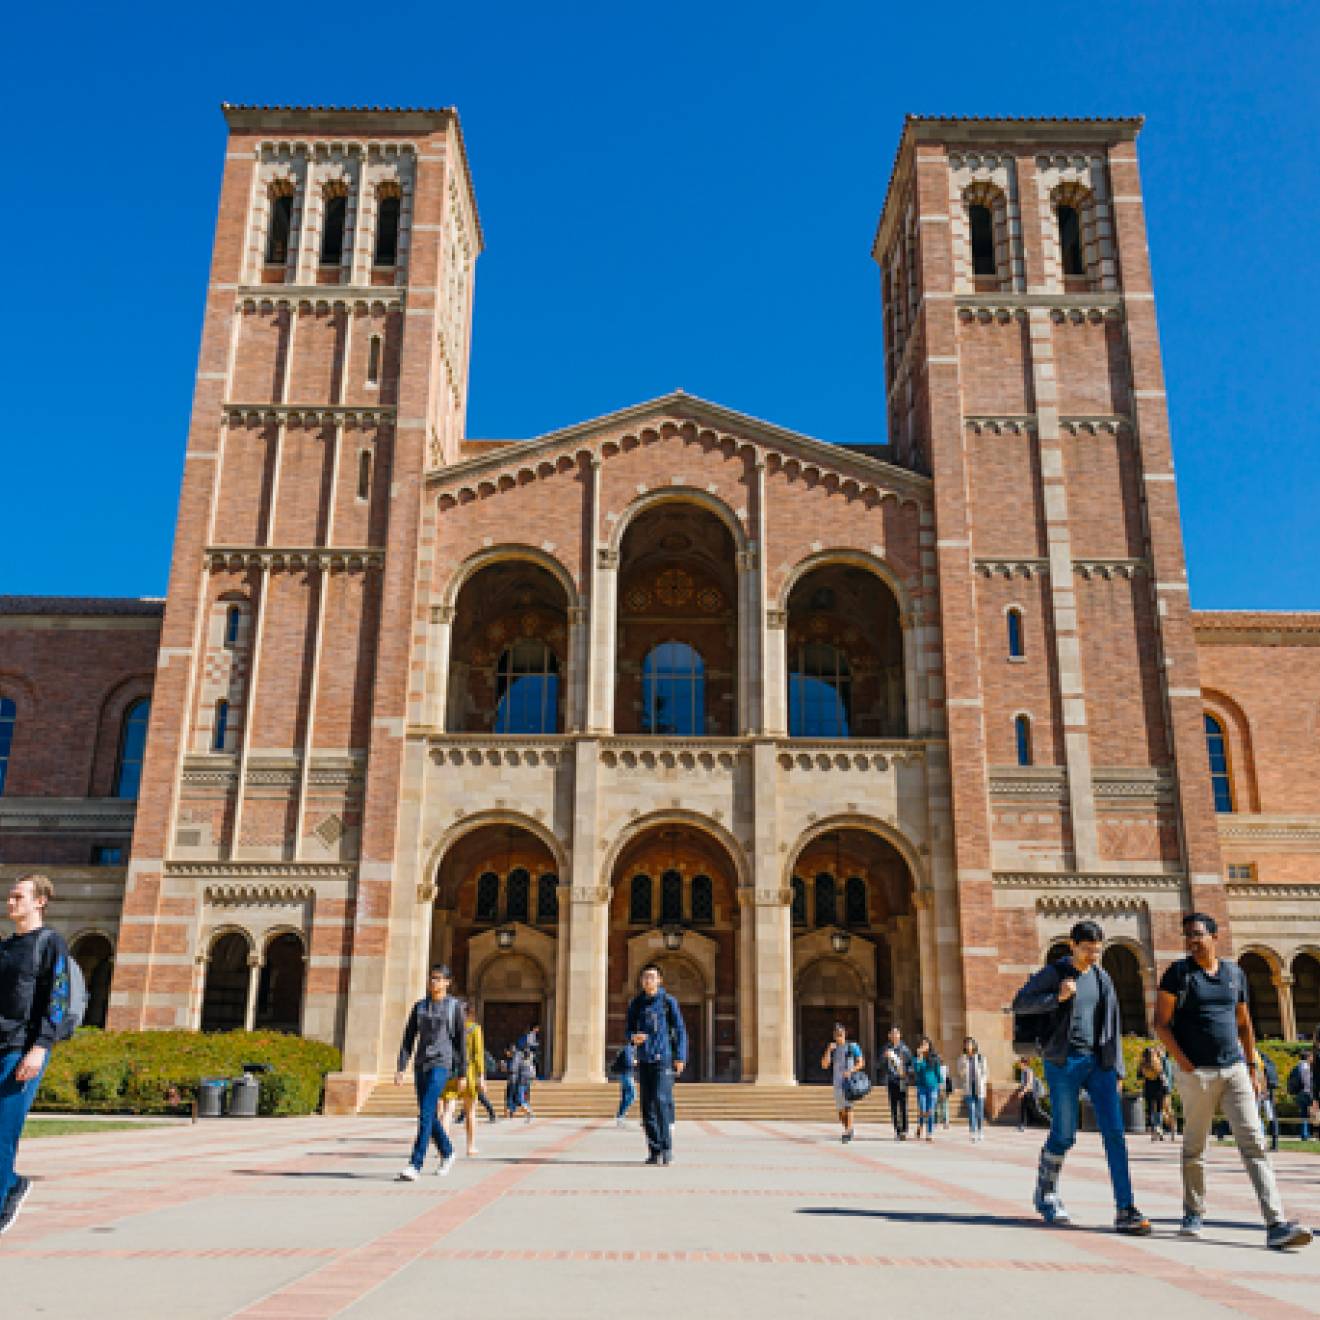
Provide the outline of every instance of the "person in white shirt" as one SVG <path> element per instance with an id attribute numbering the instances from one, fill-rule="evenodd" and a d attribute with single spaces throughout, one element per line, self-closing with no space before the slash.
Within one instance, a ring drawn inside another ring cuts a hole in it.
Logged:
<path id="1" fill-rule="evenodd" d="M 963 1093 L 971 1140 L 978 1143 L 984 1139 L 984 1108 L 987 1089 L 987 1065 L 976 1040 L 969 1036 L 964 1039 L 962 1052 L 957 1061 L 958 1084 Z"/>

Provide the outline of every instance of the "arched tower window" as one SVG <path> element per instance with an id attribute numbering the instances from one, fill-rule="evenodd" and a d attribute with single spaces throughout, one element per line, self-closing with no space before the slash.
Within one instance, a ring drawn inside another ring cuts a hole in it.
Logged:
<path id="1" fill-rule="evenodd" d="M 1234 812 L 1234 806 L 1231 779 L 1228 761 L 1227 742 L 1223 726 L 1216 717 L 1206 713 L 1204 723 L 1215 812 Z"/>
<path id="2" fill-rule="evenodd" d="M 845 921 L 848 926 L 866 926 L 869 922 L 869 910 L 867 888 L 865 880 L 859 876 L 848 877 L 845 888 Z"/>
<path id="3" fill-rule="evenodd" d="M 270 200 L 269 219 L 265 259 L 268 264 L 285 264 L 288 259 L 292 226 L 293 196 L 292 191 L 282 190 L 272 195 Z"/>
<path id="4" fill-rule="evenodd" d="M 341 191 L 327 196 L 324 204 L 320 259 L 322 265 L 340 265 L 343 257 L 347 203 L 347 195 Z"/>
<path id="5" fill-rule="evenodd" d="M 1057 208 L 1058 231 L 1062 268 L 1064 276 L 1086 276 L 1086 271 L 1083 244 L 1081 216 L 1077 206 L 1069 204 L 1060 204 Z"/>
<path id="6" fill-rule="evenodd" d="M 524 868 L 517 868 L 509 873 L 506 884 L 506 920 L 527 923 L 530 919 L 530 875 Z"/>
<path id="7" fill-rule="evenodd" d="M 229 702 L 223 698 L 215 703 L 212 740 L 212 750 L 218 752 L 226 751 L 229 721 Z"/>
<path id="8" fill-rule="evenodd" d="M 475 920 L 481 922 L 496 922 L 499 916 L 499 876 L 493 872 L 483 872 L 478 878 L 476 891 Z"/>
<path id="9" fill-rule="evenodd" d="M 674 870 L 666 870 L 661 877 L 661 922 L 666 924 L 683 922 L 683 883 L 681 874 Z"/>
<path id="10" fill-rule="evenodd" d="M 1017 763 L 1020 767 L 1033 765 L 1033 755 L 1031 721 L 1027 715 L 1017 715 L 1014 722 Z"/>
<path id="11" fill-rule="evenodd" d="M 791 883 L 791 919 L 794 926 L 806 926 L 807 920 L 806 888 L 804 880 L 799 877 L 793 877 Z"/>
<path id="12" fill-rule="evenodd" d="M 646 656 L 643 665 L 643 696 L 642 733 L 683 737 L 699 736 L 704 733 L 705 715 L 705 695 L 704 664 L 701 656 L 691 645 L 671 640 L 656 646 Z"/>
<path id="13" fill-rule="evenodd" d="M 17 710 L 15 702 L 9 698 L 0 696 L 0 794 L 3 794 L 6 780 Z"/>
<path id="14" fill-rule="evenodd" d="M 820 873 L 815 878 L 815 923 L 816 927 L 831 926 L 838 924 L 836 879 L 828 873 Z"/>
<path id="15" fill-rule="evenodd" d="M 359 458 L 357 490 L 357 497 L 364 500 L 369 498 L 371 481 L 372 458 L 370 450 L 360 450 Z"/>
<path id="16" fill-rule="evenodd" d="M 806 642 L 797 649 L 796 662 L 790 674 L 789 693 L 789 727 L 791 737 L 847 738 L 850 732 L 851 674 L 847 659 L 839 648 L 826 642 Z"/>
<path id="17" fill-rule="evenodd" d="M 494 733 L 537 735 L 557 732 L 558 722 L 558 662 L 550 648 L 543 641 L 523 638 L 502 653 L 497 664 L 496 687 L 497 704 L 494 723 Z"/>
<path id="18" fill-rule="evenodd" d="M 374 266 L 392 267 L 397 264 L 401 206 L 401 197 L 396 193 L 386 193 L 380 196 L 378 204 L 376 239 L 374 253 Z"/>
<path id="19" fill-rule="evenodd" d="M 711 925 L 714 919 L 713 884 L 710 875 L 698 874 L 692 879 L 691 894 L 691 917 L 694 925 Z"/>
<path id="20" fill-rule="evenodd" d="M 558 875 L 546 873 L 539 876 L 537 898 L 537 919 L 539 924 L 553 924 L 557 922 L 559 913 L 558 884 Z"/>
<path id="21" fill-rule="evenodd" d="M 997 272 L 993 216 L 989 206 L 980 203 L 968 206 L 968 220 L 970 232 L 973 274 L 979 276 L 995 276 Z"/>
<path id="22" fill-rule="evenodd" d="M 382 340 L 380 335 L 371 335 L 368 344 L 367 381 L 368 385 L 378 385 L 380 381 L 382 350 Z"/>
<path id="23" fill-rule="evenodd" d="M 629 918 L 630 924 L 649 925 L 652 920 L 652 881 L 649 875 L 639 874 L 632 877 L 630 892 Z"/>
<path id="24" fill-rule="evenodd" d="M 231 649 L 237 646 L 242 617 L 242 608 L 236 604 L 227 608 L 224 635 L 224 646 Z"/>
<path id="25" fill-rule="evenodd" d="M 1025 657 L 1022 611 L 1016 608 L 1011 608 L 1007 613 L 1007 623 L 1008 653 L 1010 658 L 1019 659 Z"/>
<path id="26" fill-rule="evenodd" d="M 119 798 L 136 799 L 139 793 L 150 709 L 149 699 L 142 698 L 133 702 L 124 714 L 114 784 L 114 796 Z"/>

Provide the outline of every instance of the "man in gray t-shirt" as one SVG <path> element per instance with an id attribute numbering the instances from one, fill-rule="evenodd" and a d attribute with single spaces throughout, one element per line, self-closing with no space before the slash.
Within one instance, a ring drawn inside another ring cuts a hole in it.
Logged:
<path id="1" fill-rule="evenodd" d="M 1069 1029 L 1068 1045 L 1070 1054 L 1094 1054 L 1097 1037 L 1097 1016 L 1101 1007 L 1101 989 L 1099 975 L 1094 967 L 1089 967 L 1084 971 L 1080 971 L 1075 980 L 1074 1003 Z"/>

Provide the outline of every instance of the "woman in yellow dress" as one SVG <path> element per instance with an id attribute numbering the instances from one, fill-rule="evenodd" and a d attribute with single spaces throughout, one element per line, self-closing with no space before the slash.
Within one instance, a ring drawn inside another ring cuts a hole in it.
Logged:
<path id="1" fill-rule="evenodd" d="M 458 1103 L 463 1103 L 467 1156 L 473 1156 L 479 1153 L 476 1143 L 476 1109 L 479 1095 L 485 1085 L 485 1061 L 484 1034 L 475 1014 L 475 1010 L 470 1000 L 465 1003 L 465 1047 L 467 1067 L 465 1074 L 450 1076 L 442 1093 L 443 1121 L 447 1132 L 450 1128 Z"/>

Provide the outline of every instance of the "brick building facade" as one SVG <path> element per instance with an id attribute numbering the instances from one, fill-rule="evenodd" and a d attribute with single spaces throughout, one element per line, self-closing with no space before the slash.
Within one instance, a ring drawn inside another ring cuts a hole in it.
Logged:
<path id="1" fill-rule="evenodd" d="M 473 442 L 464 429 L 474 270 L 483 239 L 457 118 L 452 112 L 226 108 L 230 129 L 168 598 L 163 604 L 6 598 L 0 608 L 0 866 L 47 865 L 61 891 L 56 915 L 109 995 L 109 1023 L 125 1027 L 274 1025 L 336 1041 L 346 1054 L 330 1103 L 355 1108 L 390 1064 L 399 1023 L 432 958 L 448 959 L 496 1045 L 539 1020 L 552 1076 L 600 1079 L 640 964 L 658 956 L 693 1028 L 696 1078 L 780 1083 L 809 1077 L 830 1022 L 849 1021 L 868 1050 L 892 1019 L 952 1047 L 969 1031 L 1007 1064 L 1003 1003 L 1077 916 L 1103 919 L 1129 1029 L 1145 1029 L 1158 966 L 1179 954 L 1178 914 L 1192 905 L 1218 914 L 1248 969 L 1262 1026 L 1294 1033 L 1320 1020 L 1320 615 L 1197 614 L 1190 611 L 1136 158 L 1137 120 L 907 120 L 874 243 L 882 284 L 889 444 L 831 445 L 679 393 L 521 443 Z"/>

